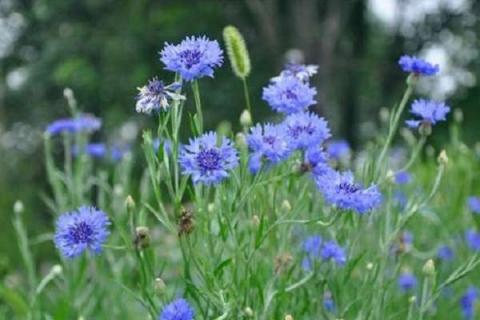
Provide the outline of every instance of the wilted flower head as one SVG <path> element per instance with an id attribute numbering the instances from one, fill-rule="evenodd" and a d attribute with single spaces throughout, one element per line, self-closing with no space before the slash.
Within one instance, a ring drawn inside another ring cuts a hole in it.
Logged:
<path id="1" fill-rule="evenodd" d="M 480 233 L 479 233 L 472 229 L 465 231 L 465 238 L 468 245 L 472 250 L 476 251 L 480 251 Z"/>
<path id="2" fill-rule="evenodd" d="M 413 56 L 403 55 L 399 60 L 399 64 L 403 71 L 419 75 L 430 76 L 437 74 L 439 71 L 439 65 L 434 65 L 422 59 Z"/>
<path id="3" fill-rule="evenodd" d="M 330 137 L 330 131 L 326 121 L 315 114 L 310 112 L 303 113 L 298 113 L 287 116 L 282 124 L 289 146 L 290 150 L 305 149 L 312 147 L 319 147 L 326 139 Z"/>
<path id="4" fill-rule="evenodd" d="M 277 81 L 270 83 L 269 87 L 264 87 L 263 92 L 262 99 L 266 101 L 274 111 L 275 111 L 287 114 L 291 114 L 305 111 L 310 106 L 316 103 L 313 97 L 317 94 L 316 89 L 311 87 L 297 78 L 291 76 L 289 77 L 283 77 Z"/>
<path id="5" fill-rule="evenodd" d="M 410 128 L 418 128 L 422 124 L 429 126 L 435 125 L 437 122 L 446 120 L 446 115 L 449 113 L 450 109 L 444 102 L 439 102 L 431 100 L 417 99 L 412 103 L 410 112 L 420 118 L 419 120 L 407 120 L 406 123 Z"/>
<path id="6" fill-rule="evenodd" d="M 223 52 L 216 40 L 212 41 L 205 36 L 201 37 L 188 37 L 179 44 L 178 45 L 174 45 L 166 43 L 164 48 L 160 53 L 161 58 L 160 59 L 165 65 L 165 69 L 174 72 L 179 73 L 184 80 L 189 81 L 195 80 L 204 77 L 204 76 L 213 77 L 214 73 L 214 68 L 221 66 L 223 62 Z"/>
<path id="7" fill-rule="evenodd" d="M 403 272 L 398 278 L 398 285 L 401 291 L 405 293 L 414 289 L 417 285 L 417 280 L 415 276 L 412 273 L 408 272 Z"/>
<path id="8" fill-rule="evenodd" d="M 340 246 L 336 241 L 332 240 L 329 241 L 323 244 L 322 250 L 321 252 L 321 256 L 324 261 L 332 260 L 333 261 L 338 265 L 343 265 L 345 264 L 347 259 L 346 256 L 345 249 Z"/>
<path id="9" fill-rule="evenodd" d="M 163 309 L 158 319 L 159 320 L 194 320 L 195 313 L 193 309 L 185 299 L 179 298 L 166 305 Z"/>
<path id="10" fill-rule="evenodd" d="M 148 84 L 138 89 L 139 93 L 137 97 L 136 112 L 150 114 L 154 111 L 166 110 L 169 106 L 171 101 L 178 100 L 183 100 L 186 98 L 181 94 L 174 92 L 181 87 L 181 83 L 173 83 L 169 85 L 165 85 L 164 82 L 155 77 L 151 80 L 149 80 Z"/>
<path id="11" fill-rule="evenodd" d="M 468 199 L 468 206 L 469 208 L 473 213 L 480 214 L 480 197 L 472 196 L 471 195 Z"/>
<path id="12" fill-rule="evenodd" d="M 73 258 L 82 254 L 85 250 L 89 250 L 92 254 L 99 254 L 102 250 L 102 246 L 106 240 L 109 234 L 108 227 L 110 223 L 107 216 L 104 212 L 93 207 L 82 206 L 75 211 L 64 213 L 57 219 L 54 240 L 55 245 L 62 255 L 68 258 Z"/>
<path id="13" fill-rule="evenodd" d="M 460 299 L 460 304 L 464 318 L 464 319 L 469 320 L 473 320 L 475 316 L 475 303 L 478 298 L 478 290 L 475 286 L 470 286 L 462 296 Z"/>
<path id="14" fill-rule="evenodd" d="M 294 63 L 290 63 L 285 65 L 285 67 L 280 74 L 280 75 L 271 79 L 272 82 L 277 82 L 286 77 L 291 77 L 291 76 L 295 77 L 304 82 L 307 82 L 311 77 L 317 73 L 318 69 L 318 65 L 307 65 Z"/>
<path id="15" fill-rule="evenodd" d="M 285 135 L 281 127 L 267 123 L 263 125 L 258 124 L 250 129 L 250 133 L 246 137 L 247 143 L 252 153 L 250 156 L 249 165 L 250 171 L 257 172 L 260 168 L 262 164 L 262 160 L 266 160 L 271 163 L 275 164 L 288 157 L 289 153 L 289 150 Z"/>
<path id="16" fill-rule="evenodd" d="M 380 205 L 382 197 L 376 185 L 365 188 L 354 182 L 354 178 L 352 172 L 345 172 L 341 173 L 333 170 L 328 170 L 325 174 L 314 176 L 317 187 L 322 193 L 326 202 L 345 210 L 353 210 L 361 214 L 371 211 Z"/>
<path id="17" fill-rule="evenodd" d="M 191 175 L 194 183 L 215 184 L 219 183 L 224 179 L 229 176 L 229 171 L 237 167 L 239 161 L 237 152 L 228 138 L 222 137 L 217 138 L 217 134 L 212 131 L 194 139 L 190 139 L 190 143 L 182 147 L 180 154 L 179 161 L 184 174 Z"/>
<path id="18" fill-rule="evenodd" d="M 54 135 L 62 133 L 69 133 L 86 132 L 90 133 L 100 129 L 102 124 L 101 120 L 97 118 L 92 115 L 84 114 L 77 117 L 71 118 L 67 118 L 59 119 L 53 122 L 47 126 L 46 131 L 49 135 Z"/>
<path id="19" fill-rule="evenodd" d="M 327 148 L 327 153 L 330 159 L 338 161 L 345 158 L 349 156 L 350 152 L 350 147 L 347 141 L 345 140 L 335 140 L 328 143 Z"/>

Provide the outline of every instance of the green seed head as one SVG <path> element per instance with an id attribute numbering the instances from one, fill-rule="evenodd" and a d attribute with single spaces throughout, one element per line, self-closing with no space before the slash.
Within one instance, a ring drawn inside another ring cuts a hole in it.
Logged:
<path id="1" fill-rule="evenodd" d="M 228 26 L 224 28 L 223 34 L 224 40 L 226 46 L 227 52 L 234 74 L 238 77 L 242 79 L 246 78 L 250 74 L 251 68 L 250 60 L 248 51 L 243 37 L 236 27 L 232 26 Z"/>

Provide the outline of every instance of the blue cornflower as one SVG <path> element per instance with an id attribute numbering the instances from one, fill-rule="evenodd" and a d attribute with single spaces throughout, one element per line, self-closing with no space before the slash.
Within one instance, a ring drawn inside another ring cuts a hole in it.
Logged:
<path id="1" fill-rule="evenodd" d="M 74 211 L 65 213 L 57 218 L 54 239 L 55 245 L 62 255 L 68 258 L 73 258 L 80 255 L 87 249 L 94 254 L 99 254 L 102 250 L 102 246 L 105 242 L 109 234 L 108 227 L 110 222 L 107 216 L 104 212 L 93 207 L 83 206 Z"/>
<path id="2" fill-rule="evenodd" d="M 111 147 L 110 152 L 110 156 L 113 161 L 118 161 L 122 160 L 125 155 L 130 151 L 130 147 L 127 145 L 115 145 Z"/>
<path id="3" fill-rule="evenodd" d="M 328 312 L 334 312 L 336 308 L 335 305 L 331 292 L 327 291 L 324 294 L 323 299 L 323 303 L 324 309 Z"/>
<path id="4" fill-rule="evenodd" d="M 322 238 L 318 235 L 313 235 L 306 238 L 303 243 L 303 249 L 306 254 L 306 255 L 302 262 L 302 267 L 303 269 L 308 271 L 312 269 L 312 267 L 313 261 L 321 257 L 321 252 Z"/>
<path id="5" fill-rule="evenodd" d="M 185 299 L 179 298 L 166 305 L 163 309 L 158 319 L 159 320 L 193 320 L 195 314 L 194 310 Z"/>
<path id="6" fill-rule="evenodd" d="M 480 197 L 479 197 L 472 196 L 468 198 L 468 204 L 469 208 L 473 213 L 480 214 Z"/>
<path id="7" fill-rule="evenodd" d="M 223 137 L 217 138 L 217 134 L 212 131 L 194 139 L 190 139 L 190 144 L 183 146 L 180 153 L 179 162 L 185 175 L 191 175 L 194 183 L 203 183 L 209 185 L 218 183 L 229 176 L 229 171 L 237 167 L 239 161 L 236 149 L 233 146 L 231 141 L 227 138 Z"/>
<path id="8" fill-rule="evenodd" d="M 175 45 L 166 43 L 164 48 L 160 53 L 160 59 L 165 65 L 165 69 L 174 72 L 179 73 L 184 80 L 191 81 L 204 77 L 204 76 L 213 77 L 214 73 L 214 68 L 221 66 L 223 62 L 223 52 L 216 40 L 212 41 L 205 36 L 201 37 L 195 37 L 188 37 L 179 44 Z"/>
<path id="9" fill-rule="evenodd" d="M 246 137 L 247 143 L 252 153 L 249 160 L 249 168 L 251 172 L 255 173 L 261 168 L 262 160 L 266 160 L 271 163 L 275 164 L 287 158 L 289 154 L 289 150 L 285 135 L 281 127 L 267 123 L 263 125 L 258 124 L 250 129 L 250 133 Z"/>
<path id="10" fill-rule="evenodd" d="M 421 125 L 425 125 L 429 127 L 436 124 L 438 122 L 446 120 L 446 115 L 450 112 L 450 107 L 443 102 L 439 102 L 431 100 L 417 99 L 412 103 L 410 112 L 420 118 L 420 120 L 407 120 L 406 123 L 408 127 L 413 128 L 417 128 Z"/>
<path id="11" fill-rule="evenodd" d="M 326 150 L 328 155 L 330 159 L 334 160 L 339 161 L 346 158 L 350 155 L 350 147 L 347 141 L 345 140 L 334 140 L 336 141 L 331 141 L 327 146 Z"/>
<path id="12" fill-rule="evenodd" d="M 266 101 L 274 111 L 275 111 L 287 114 L 291 114 L 305 111 L 310 106 L 316 103 L 313 97 L 317 94 L 316 89 L 311 87 L 297 78 L 289 76 L 291 77 L 283 77 L 277 81 L 272 83 L 267 87 L 263 87 L 263 92 L 262 99 Z"/>
<path id="13" fill-rule="evenodd" d="M 286 77 L 291 77 L 291 76 L 295 77 L 304 82 L 307 82 L 311 77 L 317 73 L 318 69 L 318 65 L 309 65 L 290 63 L 285 65 L 285 67 L 280 74 L 280 75 L 271 79 L 272 82 L 277 82 Z"/>
<path id="14" fill-rule="evenodd" d="M 466 291 L 464 295 L 460 298 L 460 304 L 464 318 L 464 319 L 469 320 L 473 320 L 475 315 L 475 305 L 476 301 L 478 298 L 478 290 L 475 286 L 470 286 Z"/>
<path id="15" fill-rule="evenodd" d="M 84 153 L 94 158 L 103 158 L 107 152 L 107 148 L 105 144 L 103 143 L 92 143 L 85 145 L 83 148 L 83 152 L 81 151 L 77 145 L 73 146 L 72 153 L 74 156 L 78 156 L 80 153 Z"/>
<path id="16" fill-rule="evenodd" d="M 375 185 L 365 188 L 354 182 L 354 178 L 352 172 L 345 172 L 341 173 L 333 170 L 326 170 L 325 174 L 319 175 L 313 175 L 318 188 L 322 193 L 326 202 L 345 210 L 353 210 L 361 214 L 371 211 L 380 205 L 382 198 L 377 186 Z"/>
<path id="17" fill-rule="evenodd" d="M 417 285 L 417 280 L 415 276 L 412 273 L 408 272 L 403 272 L 398 278 L 398 285 L 401 291 L 405 293 L 410 291 L 414 289 Z"/>
<path id="18" fill-rule="evenodd" d="M 396 190 L 393 195 L 393 199 L 395 203 L 401 210 L 405 209 L 406 206 L 408 202 L 408 198 L 406 193 L 402 191 Z"/>
<path id="19" fill-rule="evenodd" d="M 321 256 L 324 261 L 332 260 L 338 265 L 343 265 L 345 264 L 347 259 L 346 256 L 345 249 L 340 246 L 336 241 L 332 240 L 329 241 L 325 243 L 324 243 L 322 247 Z"/>
<path id="20" fill-rule="evenodd" d="M 434 65 L 422 59 L 413 56 L 403 55 L 399 60 L 399 64 L 403 71 L 419 75 L 430 76 L 437 74 L 439 71 L 439 65 Z"/>
<path id="21" fill-rule="evenodd" d="M 471 229 L 472 230 L 467 230 L 465 233 L 465 238 L 468 245 L 472 250 L 476 251 L 480 251 L 480 233 L 476 232 L 475 230 Z"/>
<path id="22" fill-rule="evenodd" d="M 91 115 L 84 114 L 77 117 L 71 118 L 67 118 L 59 119 L 53 122 L 47 126 L 46 131 L 49 135 L 54 135 L 62 133 L 69 133 L 86 132 L 90 133 L 100 129 L 102 124 L 101 120 Z"/>
<path id="23" fill-rule="evenodd" d="M 154 111 L 166 110 L 169 106 L 171 101 L 185 100 L 185 97 L 181 94 L 174 92 L 181 87 L 181 83 L 173 83 L 169 85 L 165 85 L 164 82 L 155 77 L 151 80 L 149 80 L 148 84 L 140 88 L 138 88 L 139 92 L 137 96 L 136 108 L 136 112 L 150 114 Z"/>
<path id="24" fill-rule="evenodd" d="M 411 179 L 411 174 L 407 171 L 397 171 L 399 172 L 395 173 L 394 180 L 396 184 L 401 185 L 407 184 L 410 183 Z"/>
<path id="25" fill-rule="evenodd" d="M 442 260 L 445 261 L 449 261 L 453 260 L 455 255 L 453 249 L 447 245 L 442 245 L 438 248 L 437 253 L 437 257 Z"/>
<path id="26" fill-rule="evenodd" d="M 319 147 L 324 141 L 330 137 L 330 131 L 327 123 L 324 118 L 318 117 L 316 114 L 309 112 L 298 113 L 287 116 L 283 123 L 281 125 L 286 135 L 289 147 L 292 151 L 298 149 L 305 149 L 313 147 Z"/>
<path id="27" fill-rule="evenodd" d="M 327 156 L 322 147 L 310 147 L 305 150 L 304 156 L 304 160 L 305 164 L 307 164 L 313 172 L 318 174 L 318 170 L 325 170 L 325 167 L 328 167 L 327 162 Z"/>

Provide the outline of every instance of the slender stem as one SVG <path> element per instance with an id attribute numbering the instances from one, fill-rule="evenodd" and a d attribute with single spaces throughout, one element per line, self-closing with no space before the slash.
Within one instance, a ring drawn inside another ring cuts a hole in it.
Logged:
<path id="1" fill-rule="evenodd" d="M 197 113 L 196 115 L 197 117 L 195 123 L 196 124 L 196 128 L 199 134 L 203 133 L 203 114 L 202 110 L 200 94 L 199 90 L 198 81 L 196 80 L 192 82 L 192 90 L 194 95 L 194 99 Z"/>
<path id="2" fill-rule="evenodd" d="M 382 165 L 390 145 L 394 137 L 399 125 L 399 121 L 405 107 L 413 91 L 413 85 L 408 84 L 407 88 L 399 105 L 394 115 L 393 120 L 390 125 L 388 135 L 385 143 L 378 159 L 377 158 L 376 173 L 376 180 L 381 172 L 380 170 L 384 167 Z"/>
<path id="3" fill-rule="evenodd" d="M 248 87 L 246 78 L 243 78 L 242 80 L 244 95 L 247 108 L 253 120 L 253 116 L 252 113 L 250 100 Z"/>

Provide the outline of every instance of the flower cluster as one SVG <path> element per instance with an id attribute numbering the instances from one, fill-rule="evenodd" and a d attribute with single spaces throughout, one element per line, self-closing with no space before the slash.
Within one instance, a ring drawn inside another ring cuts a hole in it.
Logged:
<path id="1" fill-rule="evenodd" d="M 109 234 L 108 227 L 110 223 L 108 217 L 104 212 L 93 207 L 83 206 L 74 211 L 65 213 L 60 216 L 56 223 L 56 229 L 54 239 L 55 245 L 62 255 L 68 258 L 73 258 L 78 256 L 87 250 L 94 254 L 98 254 L 102 252 L 102 247 L 106 240 Z"/>

